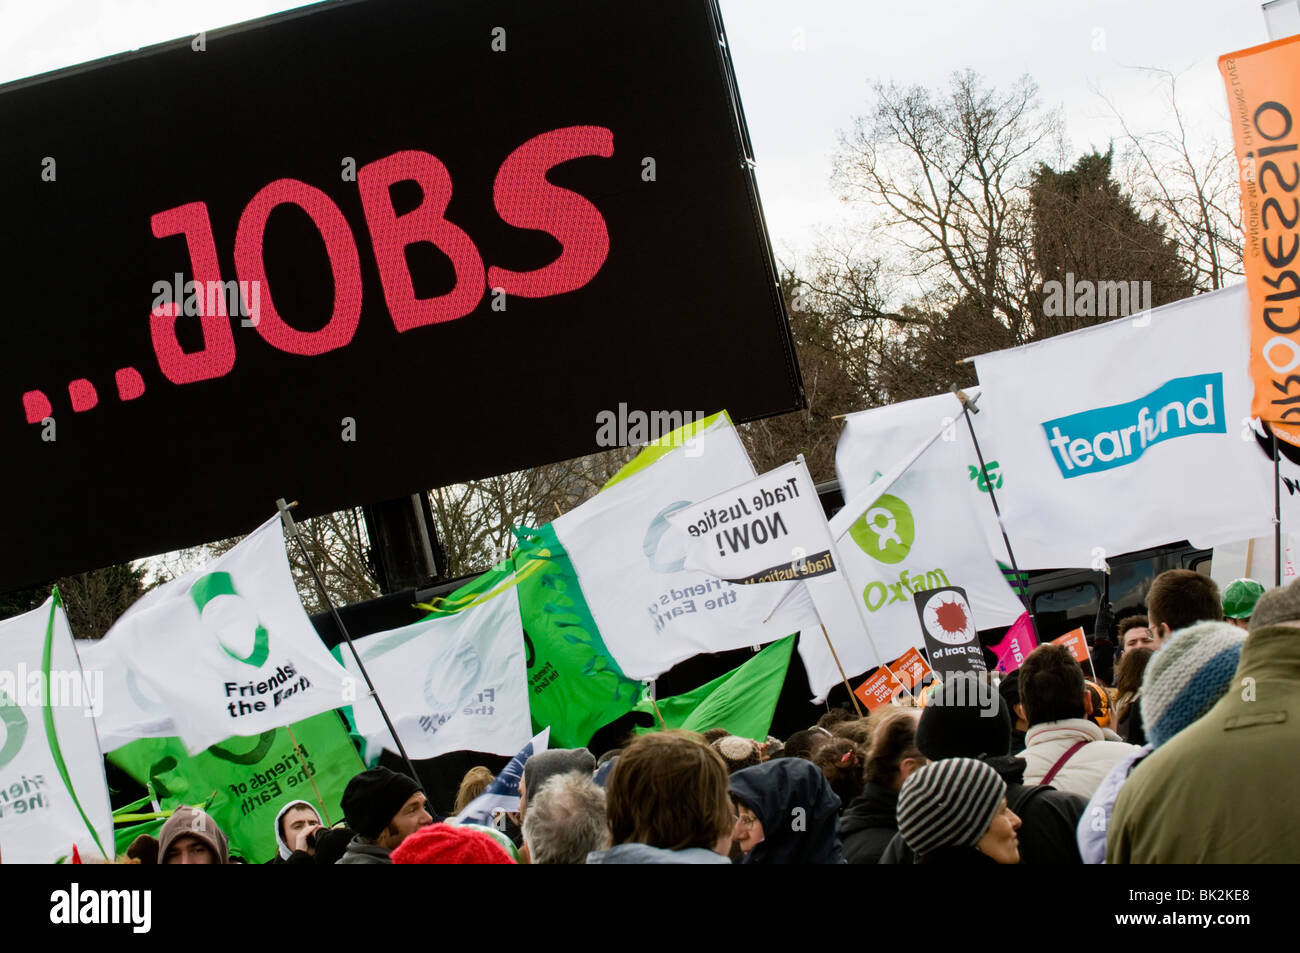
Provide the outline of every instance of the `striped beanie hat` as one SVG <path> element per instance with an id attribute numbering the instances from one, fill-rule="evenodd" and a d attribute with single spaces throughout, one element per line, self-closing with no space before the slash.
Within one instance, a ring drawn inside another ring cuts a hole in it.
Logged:
<path id="1" fill-rule="evenodd" d="M 996 770 L 984 762 L 967 758 L 949 758 L 931 763 L 910 774 L 900 792 L 897 808 L 898 829 L 906 844 L 920 857 L 940 848 L 955 846 L 975 846 L 990 826 L 1006 793 L 1006 785 Z"/>
<path id="2" fill-rule="evenodd" d="M 1144 674 L 1140 692 L 1140 703 L 1145 733 L 1152 744 L 1158 747 L 1206 713 L 1228 690 L 1237 667 L 1246 637 L 1245 631 L 1227 622 L 1207 621 L 1177 631 L 1150 659 Z"/>

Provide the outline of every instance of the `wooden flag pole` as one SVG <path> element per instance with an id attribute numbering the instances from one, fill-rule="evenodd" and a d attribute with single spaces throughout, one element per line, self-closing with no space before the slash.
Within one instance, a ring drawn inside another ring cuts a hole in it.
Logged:
<path id="1" fill-rule="evenodd" d="M 659 720 L 662 730 L 669 730 L 665 720 L 657 704 L 655 697 L 655 690 L 653 681 L 647 683 L 648 687 L 648 696 L 654 711 Z"/>
<path id="2" fill-rule="evenodd" d="M 332 826 L 323 798 L 316 784 L 313 774 L 310 769 L 305 755 L 302 751 L 293 733 L 291 725 L 285 725 L 295 752 L 298 756 L 300 763 L 310 782 L 317 801 L 321 808 L 320 815 L 325 822 L 324 826 L 328 828 Z"/>
<path id="3" fill-rule="evenodd" d="M 849 684 L 847 677 L 841 664 L 835 649 L 830 639 L 824 623 L 820 623 L 820 627 L 836 665 L 840 673 L 844 685 L 849 692 L 849 696 L 859 717 L 863 717 L 863 713 L 857 698 Z"/>
<path id="4" fill-rule="evenodd" d="M 320 575 L 301 537 L 298 527 L 289 510 L 292 505 L 281 498 L 277 501 L 286 535 L 294 539 L 323 598 L 328 606 L 333 620 L 346 641 L 368 688 L 368 695 L 374 699 L 387 728 L 413 780 L 422 788 L 421 779 L 406 751 L 365 667 L 361 660 L 349 633 L 337 611 Z"/>

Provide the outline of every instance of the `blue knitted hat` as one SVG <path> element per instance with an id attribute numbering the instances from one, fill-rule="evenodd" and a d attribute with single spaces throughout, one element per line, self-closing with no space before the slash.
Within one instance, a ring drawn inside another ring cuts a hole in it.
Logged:
<path id="1" fill-rule="evenodd" d="M 1246 635 L 1244 630 L 1225 622 L 1201 622 L 1175 632 L 1152 657 L 1144 673 L 1140 694 L 1141 713 L 1147 738 L 1154 746 L 1159 747 L 1208 711 L 1228 690 L 1237 667 Z"/>

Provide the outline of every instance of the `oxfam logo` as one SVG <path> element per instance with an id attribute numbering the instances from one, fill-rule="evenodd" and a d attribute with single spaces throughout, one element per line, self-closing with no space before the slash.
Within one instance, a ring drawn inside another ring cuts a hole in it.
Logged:
<path id="1" fill-rule="evenodd" d="M 225 652 L 236 660 L 254 667 L 260 667 L 269 657 L 269 634 L 247 602 L 237 593 L 229 573 L 219 571 L 205 574 L 191 588 L 190 595 L 199 612 L 202 625 L 214 633 L 217 640 Z"/>
<path id="2" fill-rule="evenodd" d="M 28 722 L 20 707 L 13 703 L 7 695 L 0 693 L 0 721 L 4 727 L 4 742 L 0 749 L 0 767 L 6 765 L 17 755 L 23 744 L 27 733 Z"/>
<path id="3" fill-rule="evenodd" d="M 849 531 L 851 538 L 864 553 L 884 563 L 895 564 L 906 558 L 914 541 L 915 531 L 914 520 L 908 505 L 898 497 L 886 494 L 878 498 L 873 505 L 852 524 Z"/>

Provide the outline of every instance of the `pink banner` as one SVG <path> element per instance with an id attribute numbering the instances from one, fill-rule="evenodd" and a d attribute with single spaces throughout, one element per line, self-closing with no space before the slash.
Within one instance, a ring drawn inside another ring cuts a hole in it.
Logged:
<path id="1" fill-rule="evenodd" d="M 1001 641 L 991 648 L 998 660 L 994 670 L 1007 673 L 1018 669 L 1026 656 L 1036 648 L 1038 643 L 1027 612 L 1020 615 Z"/>

